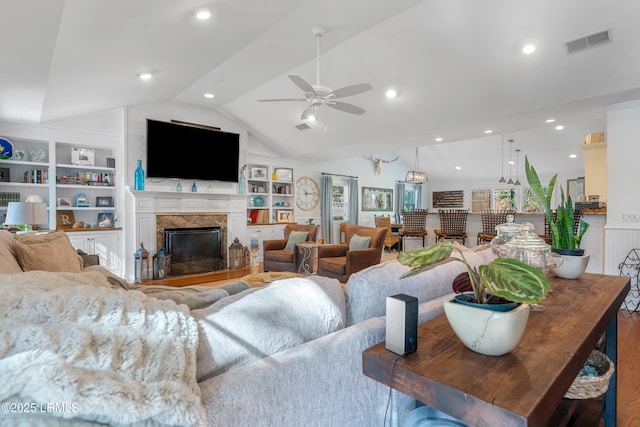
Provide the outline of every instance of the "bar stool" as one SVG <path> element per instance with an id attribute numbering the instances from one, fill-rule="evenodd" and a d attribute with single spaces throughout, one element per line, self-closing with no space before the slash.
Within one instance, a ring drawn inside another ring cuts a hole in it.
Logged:
<path id="1" fill-rule="evenodd" d="M 481 211 L 482 228 L 482 232 L 479 232 L 477 236 L 477 245 L 486 244 L 496 237 L 496 226 L 507 222 L 508 215 L 515 215 L 516 213 L 515 209 L 485 209 Z"/>
<path id="2" fill-rule="evenodd" d="M 440 242 L 446 240 L 451 239 L 460 241 L 464 246 L 467 236 L 466 228 L 469 209 L 439 209 L 440 229 L 435 230 L 436 238 L 436 242 Z"/>

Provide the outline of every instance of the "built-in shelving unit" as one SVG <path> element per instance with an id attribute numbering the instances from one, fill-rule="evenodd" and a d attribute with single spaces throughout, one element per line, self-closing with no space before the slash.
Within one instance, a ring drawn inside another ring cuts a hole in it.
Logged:
<path id="1" fill-rule="evenodd" d="M 75 220 L 85 222 L 95 228 L 101 219 L 105 218 L 104 212 L 111 217 L 112 224 L 114 219 L 116 194 L 115 189 L 115 167 L 107 166 L 107 159 L 113 158 L 112 150 L 97 148 L 90 148 L 90 159 L 83 158 L 79 161 L 93 164 L 79 164 L 77 159 L 72 158 L 72 154 L 78 146 L 57 142 L 56 147 L 56 163 L 55 167 L 56 181 L 56 211 L 72 210 Z"/>
<path id="2" fill-rule="evenodd" d="M 12 145 L 13 156 L 9 159 L 0 159 L 0 223 L 2 223 L 9 202 L 16 202 L 25 201 L 28 196 L 39 196 L 45 201 L 49 200 L 50 196 L 49 173 L 50 166 L 49 159 L 49 141 L 32 140 L 21 138 L 7 138 Z"/>
<path id="3" fill-rule="evenodd" d="M 262 164 L 249 164 L 246 171 L 247 187 L 247 221 L 249 226 L 277 224 L 284 224 L 290 222 L 295 222 L 295 189 L 293 169 Z"/>

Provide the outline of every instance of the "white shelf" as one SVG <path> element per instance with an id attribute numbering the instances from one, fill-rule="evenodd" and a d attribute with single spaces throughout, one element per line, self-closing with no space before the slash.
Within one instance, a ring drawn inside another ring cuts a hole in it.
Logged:
<path id="1" fill-rule="evenodd" d="M 56 167 L 59 168 L 73 169 L 77 170 L 86 171 L 106 171 L 115 174 L 115 168 L 111 168 L 104 166 L 105 167 L 97 166 L 82 165 L 66 164 L 57 164 Z"/>
<path id="2" fill-rule="evenodd" d="M 65 206 L 60 206 L 56 208 L 56 210 L 61 211 L 67 210 L 80 211 L 115 211 L 116 207 L 85 207 Z"/>
<path id="3" fill-rule="evenodd" d="M 66 188 L 71 189 L 83 189 L 88 190 L 86 189 L 111 190 L 115 190 L 115 186 L 107 186 L 97 185 L 95 186 L 91 185 L 69 184 L 56 184 L 56 187 L 60 189 Z M 38 184 L 41 185 L 47 185 L 45 184 Z"/>

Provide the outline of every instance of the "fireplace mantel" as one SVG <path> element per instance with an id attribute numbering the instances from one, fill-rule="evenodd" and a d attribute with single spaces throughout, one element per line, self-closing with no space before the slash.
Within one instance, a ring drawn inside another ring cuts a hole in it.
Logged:
<path id="1" fill-rule="evenodd" d="M 125 236 L 127 253 L 133 254 L 142 241 L 147 250 L 152 254 L 157 251 L 157 232 L 156 219 L 157 215 L 199 215 L 224 214 L 226 218 L 226 232 L 224 245 L 227 249 L 236 236 L 245 241 L 246 229 L 246 207 L 247 199 L 246 195 L 217 193 L 199 192 L 135 191 L 129 189 L 126 193 L 126 231 Z M 127 277 L 133 277 L 133 269 L 131 262 L 127 262 Z"/>

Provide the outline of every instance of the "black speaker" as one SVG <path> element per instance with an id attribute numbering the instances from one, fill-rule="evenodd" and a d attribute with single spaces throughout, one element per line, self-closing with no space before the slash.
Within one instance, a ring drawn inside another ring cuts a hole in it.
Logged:
<path id="1" fill-rule="evenodd" d="M 401 294 L 390 296 L 386 298 L 386 348 L 387 349 L 399 355 L 405 355 L 414 351 L 417 349 L 418 341 L 417 333 L 418 327 L 418 299 L 412 296 Z"/>
<path id="2" fill-rule="evenodd" d="M 106 166 L 110 168 L 115 168 L 115 158 L 106 158 Z"/>

